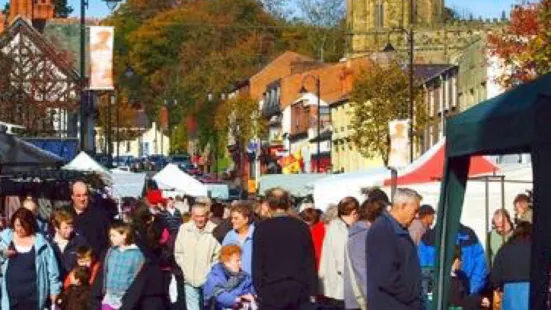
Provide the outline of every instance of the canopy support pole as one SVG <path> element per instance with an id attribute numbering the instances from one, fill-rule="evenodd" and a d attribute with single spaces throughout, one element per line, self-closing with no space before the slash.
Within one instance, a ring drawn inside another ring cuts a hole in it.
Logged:
<path id="1" fill-rule="evenodd" d="M 444 178 L 441 189 L 441 197 L 437 214 L 438 218 L 436 229 L 436 234 L 437 258 L 435 266 L 434 280 L 435 286 L 433 309 L 442 310 L 446 310 L 448 299 L 447 289 L 450 283 L 450 273 L 452 262 L 453 251 L 460 220 L 470 164 L 470 156 L 447 158 L 444 173 Z"/>
<path id="2" fill-rule="evenodd" d="M 534 182 L 533 189 L 533 224 L 532 237 L 530 287 L 530 309 L 547 309 L 547 305 L 551 256 L 551 224 L 551 194 L 549 189 L 551 186 L 551 165 L 549 161 L 551 157 L 551 144 L 538 144 L 532 147 L 532 152 L 533 178 Z"/>

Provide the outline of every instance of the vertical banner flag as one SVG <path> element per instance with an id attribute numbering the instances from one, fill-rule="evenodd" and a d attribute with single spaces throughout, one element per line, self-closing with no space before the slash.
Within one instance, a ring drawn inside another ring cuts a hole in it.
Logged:
<path id="1" fill-rule="evenodd" d="M 113 81 L 113 56 L 114 34 L 114 27 L 106 26 L 91 26 L 90 29 L 90 81 L 89 90 L 114 90 Z"/>
<path id="2" fill-rule="evenodd" d="M 410 143 L 408 134 L 409 130 L 409 120 L 394 120 L 389 122 L 390 150 L 389 156 L 388 165 L 395 168 L 401 168 L 407 166 L 409 162 L 409 143 Z"/>

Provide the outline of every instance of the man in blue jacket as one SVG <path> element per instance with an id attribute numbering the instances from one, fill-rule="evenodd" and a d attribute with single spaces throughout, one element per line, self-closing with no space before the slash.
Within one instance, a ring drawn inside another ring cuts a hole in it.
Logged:
<path id="1" fill-rule="evenodd" d="M 408 231 L 408 227 L 415 217 L 420 207 L 421 196 L 416 192 L 410 189 L 398 189 L 393 199 L 393 204 L 391 210 L 382 214 L 372 225 L 366 239 L 367 303 L 369 310 L 418 310 L 423 309 L 421 289 L 421 269 L 416 247 Z"/>
<path id="2" fill-rule="evenodd" d="M 461 253 L 462 265 L 461 269 L 467 277 L 469 282 L 469 294 L 472 295 L 480 293 L 486 285 L 489 272 L 484 250 L 475 233 L 472 229 L 464 225 L 460 225 L 456 240 L 457 245 L 461 248 Z M 418 250 L 420 260 L 422 268 L 434 268 L 436 256 L 436 251 L 435 240 L 436 238 L 434 230 L 428 230 L 421 239 Z"/>

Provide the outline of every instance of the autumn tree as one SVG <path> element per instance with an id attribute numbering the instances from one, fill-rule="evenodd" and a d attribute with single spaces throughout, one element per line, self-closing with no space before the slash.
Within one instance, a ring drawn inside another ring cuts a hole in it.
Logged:
<path id="1" fill-rule="evenodd" d="M 386 164 L 388 162 L 390 146 L 389 141 L 389 122 L 396 119 L 408 119 L 409 101 L 409 77 L 407 71 L 403 70 L 400 63 L 394 61 L 387 65 L 374 64 L 367 71 L 363 72 L 355 82 L 351 95 L 352 107 L 353 111 L 351 125 L 355 129 L 352 135 L 352 141 L 362 155 L 368 158 L 381 157 Z M 423 105 L 421 87 L 414 86 L 414 107 L 415 113 L 414 136 L 418 137 L 424 128 L 427 120 L 426 109 Z"/>
<path id="2" fill-rule="evenodd" d="M 214 115 L 214 124 L 217 131 L 221 133 L 221 137 L 224 137 L 224 144 L 227 145 L 227 139 L 230 137 L 242 145 L 254 138 L 262 137 L 266 130 L 266 124 L 264 118 L 260 117 L 260 113 L 257 101 L 248 97 L 242 96 L 223 101 L 219 104 Z"/>
<path id="3" fill-rule="evenodd" d="M 530 2 L 515 6 L 511 12 L 510 22 L 507 27 L 488 36 L 488 40 L 491 55 L 496 57 L 502 62 L 503 70 L 503 74 L 498 78 L 498 82 L 503 86 L 508 88 L 533 79 L 540 75 L 549 72 L 551 65 L 551 0 L 543 0 L 540 2 L 534 3 Z"/>
<path id="4" fill-rule="evenodd" d="M 293 50 L 308 56 L 321 57 L 327 61 L 338 61 L 344 53 L 345 37 L 342 6 L 338 11 L 341 17 L 336 20 L 324 17 L 324 21 L 320 22 L 312 11 L 308 14 L 301 14 L 301 18 L 290 21 L 286 19 L 291 0 L 219 0 L 215 1 L 179 0 L 129 0 L 123 4 L 104 23 L 116 27 L 114 69 L 117 87 L 129 91 L 129 102 L 144 106 L 148 114 L 155 117 L 160 105 L 166 100 L 177 99 L 178 107 L 174 110 L 176 124 L 183 114 L 197 121 L 200 146 L 213 144 L 207 141 L 213 134 L 212 112 L 218 107 L 211 107 L 205 100 L 207 93 L 225 93 L 234 84 L 255 74 L 271 59 L 287 50 Z M 128 66 L 136 72 L 130 79 L 124 74 Z"/>
<path id="5" fill-rule="evenodd" d="M 238 159 L 239 163 L 246 152 L 246 148 L 251 140 L 263 137 L 267 131 L 267 125 L 266 121 L 260 114 L 257 101 L 246 96 L 238 96 L 219 103 L 214 114 L 214 127 L 219 138 L 215 142 L 222 146 L 231 145 L 235 147 L 236 152 Z M 228 141 L 229 138 L 233 141 Z"/>
<path id="6" fill-rule="evenodd" d="M 101 128 L 103 132 L 108 132 L 109 125 L 112 130 L 112 141 L 116 144 L 116 131 L 118 126 L 120 139 L 122 141 L 134 138 L 132 130 L 135 126 L 135 121 L 137 117 L 137 111 L 128 101 L 128 93 L 121 92 L 116 98 L 116 101 L 112 101 L 111 96 L 107 94 L 102 96 L 99 98 L 98 113 L 98 121 L 97 125 Z M 117 108 L 119 115 L 119 121 L 117 124 Z"/>

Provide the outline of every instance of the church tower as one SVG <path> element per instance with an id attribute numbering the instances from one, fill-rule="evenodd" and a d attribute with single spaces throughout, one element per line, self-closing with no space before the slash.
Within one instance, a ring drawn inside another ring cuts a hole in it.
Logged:
<path id="1" fill-rule="evenodd" d="M 433 26 L 443 21 L 444 4 L 444 0 L 347 0 L 347 19 L 349 22 L 349 27 L 355 32 L 375 31 L 386 29 L 393 29 L 401 27 L 409 27 L 411 24 L 411 5 L 413 5 L 414 22 L 416 26 Z"/>
<path id="2" fill-rule="evenodd" d="M 44 21 L 54 18 L 55 8 L 54 0 L 10 0 L 10 4 L 9 21 L 10 23 L 18 16 L 34 21 Z"/>

